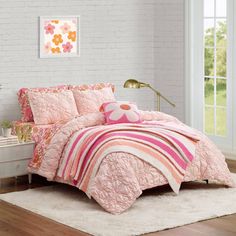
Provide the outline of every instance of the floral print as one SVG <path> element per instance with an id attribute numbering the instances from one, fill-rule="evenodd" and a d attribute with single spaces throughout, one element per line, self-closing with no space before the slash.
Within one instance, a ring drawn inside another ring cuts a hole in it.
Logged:
<path id="1" fill-rule="evenodd" d="M 99 83 L 97 84 L 90 84 L 74 85 L 69 85 L 68 89 L 73 91 L 76 90 L 82 91 L 89 90 L 97 90 L 105 88 L 107 88 L 111 87 L 111 88 L 114 94 L 115 88 L 115 86 L 113 84 L 109 83 Z"/>
<path id="2" fill-rule="evenodd" d="M 71 32 L 71 30 L 68 34 L 68 39 L 72 39 L 70 40 L 74 42 L 76 41 L 76 31 Z"/>
<path id="3" fill-rule="evenodd" d="M 55 34 L 53 40 L 51 41 L 53 41 L 55 45 L 58 45 L 63 42 L 62 35 L 59 34 Z"/>
<path id="4" fill-rule="evenodd" d="M 67 42 L 67 43 L 62 45 L 63 49 L 63 52 L 68 52 L 68 53 L 72 51 L 70 50 L 74 47 L 69 43 L 71 42 Z"/>
<path id="5" fill-rule="evenodd" d="M 70 31 L 71 27 L 68 23 L 63 23 L 65 24 L 61 26 L 60 29 L 62 30 L 63 34 L 68 33 Z"/>
<path id="6" fill-rule="evenodd" d="M 34 158 L 30 161 L 30 166 L 35 168 L 40 166 L 44 152 L 45 148 L 49 143 L 54 134 L 57 132 L 64 123 L 65 122 L 60 122 L 50 125 L 37 125 L 33 122 L 28 122 L 14 121 L 13 126 L 13 134 L 17 135 L 21 135 L 26 138 L 25 142 L 34 141 L 36 144 L 34 152 Z"/>
<path id="7" fill-rule="evenodd" d="M 61 52 L 59 47 L 55 47 L 57 48 L 51 48 L 52 53 L 60 53 Z"/>
<path id="8" fill-rule="evenodd" d="M 43 22 L 43 41 L 44 41 L 42 45 L 43 49 L 43 53 L 46 55 L 65 54 L 76 54 L 77 52 L 78 47 L 77 26 L 77 17 L 69 17 L 66 19 L 67 18 L 57 19 L 44 19 Z"/>
<path id="9" fill-rule="evenodd" d="M 53 34 L 54 32 L 55 27 L 53 25 L 49 24 L 44 27 L 46 34 Z"/>
<path id="10" fill-rule="evenodd" d="M 48 42 L 44 45 L 44 50 L 47 54 L 51 49 L 51 44 L 52 43 Z"/>
<path id="11" fill-rule="evenodd" d="M 59 20 L 53 20 L 50 22 L 57 24 L 59 23 Z"/>
<path id="12" fill-rule="evenodd" d="M 109 102 L 105 103 L 102 105 L 103 107 L 106 120 L 107 125 L 108 124 L 127 123 L 139 123 L 141 122 L 140 115 L 138 109 L 136 105 L 128 102 L 122 102 L 117 101 L 119 102 Z"/>

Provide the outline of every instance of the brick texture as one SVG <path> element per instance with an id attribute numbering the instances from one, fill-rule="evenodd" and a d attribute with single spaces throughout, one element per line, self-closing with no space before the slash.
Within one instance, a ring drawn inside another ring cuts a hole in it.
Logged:
<path id="1" fill-rule="evenodd" d="M 50 86 L 62 84 L 75 84 L 105 82 L 113 82 L 116 86 L 116 97 L 120 100 L 136 101 L 141 109 L 150 110 L 155 108 L 154 94 L 147 89 L 135 90 L 122 88 L 124 81 L 129 78 L 134 78 L 152 84 L 171 99 L 177 102 L 177 108 L 173 109 L 163 102 L 162 110 L 174 114 L 183 120 L 184 110 L 184 82 L 183 65 L 184 44 L 183 40 L 184 6 L 184 0 L 73 0 L 1 0 L 0 15 L 0 83 L 3 87 L 0 91 L 0 120 L 5 118 L 14 119 L 20 119 L 20 112 L 16 94 L 17 90 L 22 87 L 33 87 Z M 59 58 L 39 59 L 39 16 L 65 16 L 67 15 L 80 15 L 80 30 L 81 48 L 80 57 L 72 58 Z"/>
<path id="2" fill-rule="evenodd" d="M 155 5 L 154 36 L 154 76 L 155 86 L 159 89 L 161 93 L 167 97 L 176 104 L 176 108 L 172 107 L 164 101 L 162 101 L 162 111 L 177 116 L 180 120 L 184 121 L 184 110 L 185 102 L 184 91 L 185 87 L 184 78 L 184 12 L 184 0 L 158 0 Z"/>

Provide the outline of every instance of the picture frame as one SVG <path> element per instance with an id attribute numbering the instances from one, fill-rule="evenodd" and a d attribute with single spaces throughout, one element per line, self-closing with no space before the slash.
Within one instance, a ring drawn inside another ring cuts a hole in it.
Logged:
<path id="1" fill-rule="evenodd" d="M 40 36 L 39 41 L 40 39 L 40 43 L 39 58 L 47 58 L 70 57 L 79 57 L 80 53 L 80 16 L 40 16 L 39 18 Z"/>

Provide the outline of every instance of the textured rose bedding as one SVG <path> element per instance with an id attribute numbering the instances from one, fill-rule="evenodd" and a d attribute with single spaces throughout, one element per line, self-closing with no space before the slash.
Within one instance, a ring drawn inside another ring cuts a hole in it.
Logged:
<path id="1" fill-rule="evenodd" d="M 62 124 L 58 122 L 58 123 L 46 125 L 37 125 L 33 122 L 26 122 L 18 121 L 14 121 L 13 124 L 13 134 L 19 136 L 19 139 L 24 139 L 25 142 L 33 141 L 37 143 L 38 143 L 42 140 L 46 140 L 51 134 L 54 134 L 57 129 L 61 127 Z"/>
<path id="2" fill-rule="evenodd" d="M 194 152 L 194 158 L 187 162 L 186 167 L 181 169 L 179 166 L 173 171 L 166 172 L 161 169 L 151 161 L 149 162 L 137 152 L 137 153 L 118 151 L 108 153 L 103 157 L 96 170 L 90 175 L 94 178 L 88 178 L 89 183 L 89 193 L 82 187 L 78 183 L 78 178 L 69 178 L 72 176 L 61 173 L 66 173 L 65 163 L 70 164 L 67 158 L 70 152 L 73 138 L 76 132 L 82 132 L 87 129 L 85 128 L 104 125 L 104 115 L 101 113 L 93 113 L 83 116 L 78 117 L 64 124 L 57 124 L 55 128 L 50 130 L 48 134 L 42 138 L 38 138 L 33 158 L 29 164 L 29 171 L 44 176 L 50 180 L 55 180 L 59 182 L 67 183 L 80 188 L 97 201 L 105 210 L 114 214 L 121 213 L 131 207 L 135 200 L 141 195 L 143 190 L 154 187 L 164 185 L 169 183 L 172 187 L 170 180 L 175 180 L 175 173 L 181 172 L 183 174 L 181 182 L 201 180 L 207 179 L 211 182 L 222 184 L 231 187 L 235 186 L 228 168 L 224 157 L 217 147 L 203 134 L 185 125 L 172 116 L 159 112 L 147 112 L 141 111 L 141 118 L 147 122 L 152 122 L 163 125 L 170 124 L 177 130 L 182 130 L 188 138 L 193 140 L 186 146 Z M 86 146 L 78 151 L 83 152 Z M 190 148 L 191 143 L 194 145 Z M 187 143 L 187 139 L 183 142 Z M 90 155 L 85 155 L 86 158 Z"/>

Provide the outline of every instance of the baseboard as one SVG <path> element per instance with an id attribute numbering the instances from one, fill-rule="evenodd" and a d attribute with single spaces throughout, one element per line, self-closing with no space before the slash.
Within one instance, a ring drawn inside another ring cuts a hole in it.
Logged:
<path id="1" fill-rule="evenodd" d="M 226 159 L 233 160 L 235 160 L 236 162 L 236 153 L 233 152 L 223 151 L 224 156 L 225 154 Z"/>

